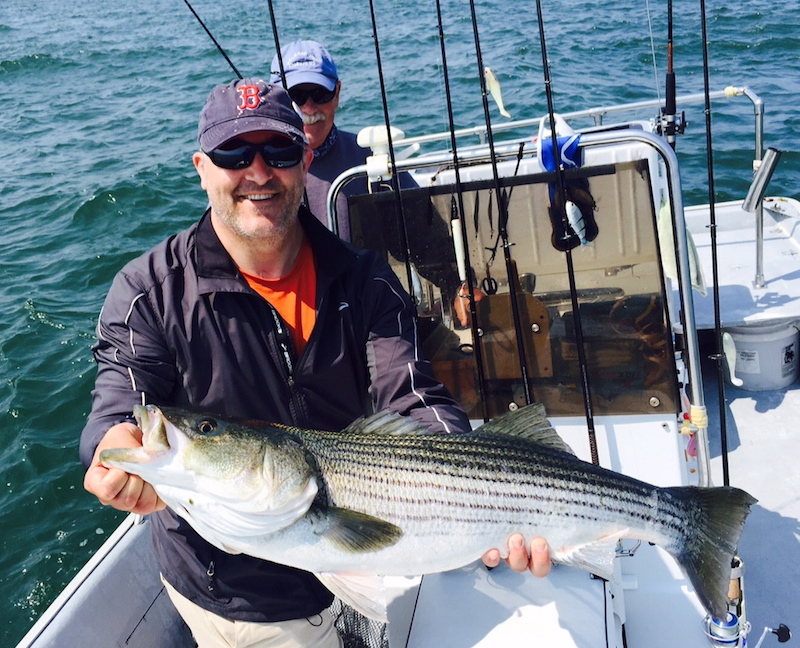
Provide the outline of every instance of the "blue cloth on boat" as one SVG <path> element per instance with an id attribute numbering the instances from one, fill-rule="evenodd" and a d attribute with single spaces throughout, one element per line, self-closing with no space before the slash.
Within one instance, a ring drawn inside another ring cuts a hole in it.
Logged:
<path id="1" fill-rule="evenodd" d="M 557 137 L 558 148 L 559 156 L 564 168 L 577 168 L 582 166 L 582 150 L 580 147 L 580 134 L 572 134 L 570 135 Z M 552 137 L 546 136 L 540 142 L 542 163 L 547 171 L 555 171 L 557 166 L 553 148 Z"/>
<path id="2" fill-rule="evenodd" d="M 586 245 L 595 239 L 598 233 L 598 228 L 593 214 L 595 205 L 590 193 L 588 180 L 584 178 L 574 178 L 570 180 L 564 180 L 564 197 L 567 202 L 563 207 L 552 207 L 563 204 L 563 199 L 557 195 L 559 190 L 556 182 L 548 182 L 548 193 L 550 204 L 549 213 L 553 228 L 552 241 L 555 248 L 561 251 L 572 249 L 580 245 Z M 541 124 L 539 138 L 539 157 L 542 165 L 546 171 L 554 172 L 560 169 L 577 169 L 583 165 L 582 149 L 580 145 L 580 134 L 570 132 L 565 135 L 557 135 L 557 155 L 554 149 L 552 136 Z M 563 127 L 568 128 L 564 122 Z"/>

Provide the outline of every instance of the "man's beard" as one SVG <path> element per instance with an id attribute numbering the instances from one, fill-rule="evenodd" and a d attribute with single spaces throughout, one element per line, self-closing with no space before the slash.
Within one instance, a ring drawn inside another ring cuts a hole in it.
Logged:
<path id="1" fill-rule="evenodd" d="M 282 200 L 282 205 L 279 211 L 275 214 L 255 220 L 256 225 L 251 225 L 246 217 L 248 214 L 245 210 L 246 203 L 241 203 L 229 194 L 221 194 L 209 195 L 209 199 L 212 209 L 226 227 L 241 240 L 266 243 L 279 243 L 283 241 L 291 230 L 297 217 L 298 208 L 303 194 L 303 185 L 301 181 L 300 183 L 289 185 L 281 184 L 280 198 L 274 198 L 270 200 Z M 260 193 L 257 191 L 245 191 L 237 190 L 236 195 L 252 193 Z M 263 191 L 270 185 L 259 188 Z"/>

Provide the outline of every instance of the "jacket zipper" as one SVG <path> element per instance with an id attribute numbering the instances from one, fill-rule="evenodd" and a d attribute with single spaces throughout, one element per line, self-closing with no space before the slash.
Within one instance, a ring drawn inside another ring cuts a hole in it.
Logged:
<path id="1" fill-rule="evenodd" d="M 289 408 L 291 416 L 296 425 L 307 425 L 307 417 L 303 400 L 295 388 L 294 374 L 296 351 L 289 330 L 276 310 L 272 305 L 268 304 L 275 325 L 277 341 L 282 355 L 286 372 L 286 380 L 289 391 Z"/>
<path id="2" fill-rule="evenodd" d="M 208 578 L 207 588 L 208 592 L 214 594 L 216 589 L 215 584 L 215 563 L 212 559 L 206 571 L 206 574 Z"/>
<path id="3" fill-rule="evenodd" d="M 292 357 L 291 337 L 280 316 L 275 308 L 269 305 L 269 309 L 273 317 L 276 330 L 278 343 L 283 356 L 285 367 L 287 371 L 287 382 L 291 388 L 294 384 L 293 372 L 294 374 L 294 365 Z"/>

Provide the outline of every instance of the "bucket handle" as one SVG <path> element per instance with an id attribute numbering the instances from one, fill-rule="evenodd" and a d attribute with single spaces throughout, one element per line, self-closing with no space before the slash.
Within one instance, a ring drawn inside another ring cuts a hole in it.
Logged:
<path id="1" fill-rule="evenodd" d="M 739 387 L 743 385 L 743 380 L 735 376 L 736 357 L 737 357 L 735 343 L 729 332 L 723 332 L 722 339 L 723 352 L 726 358 L 730 381 L 733 385 Z"/>

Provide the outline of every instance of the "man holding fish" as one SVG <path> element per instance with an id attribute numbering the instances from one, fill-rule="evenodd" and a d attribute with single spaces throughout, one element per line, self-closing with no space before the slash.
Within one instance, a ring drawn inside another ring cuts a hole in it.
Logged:
<path id="1" fill-rule="evenodd" d="M 95 353 L 98 371 L 91 412 L 81 439 L 81 458 L 87 468 L 84 486 L 105 505 L 141 514 L 151 514 L 155 552 L 168 592 L 201 646 L 340 646 L 327 612 L 334 596 L 310 573 L 241 554 L 228 553 L 208 542 L 162 501 L 151 484 L 118 468 L 108 468 L 99 461 L 103 449 L 142 447 L 143 431 L 133 422 L 133 409 L 144 404 L 168 405 L 235 418 L 255 419 L 336 432 L 371 411 L 392 410 L 442 434 L 468 431 L 468 418 L 420 357 L 413 317 L 413 304 L 386 263 L 374 252 L 360 250 L 334 236 L 301 204 L 306 173 L 313 157 L 301 120 L 284 89 L 252 77 L 218 86 L 211 92 L 199 118 L 199 150 L 192 158 L 211 206 L 199 221 L 128 264 L 115 278 L 100 315 Z M 533 539 L 529 550 L 520 534 L 510 537 L 507 562 L 513 569 L 543 576 L 550 570 L 549 553 L 543 539 Z M 491 548 L 483 558 L 490 567 L 500 562 L 500 550 Z"/>

